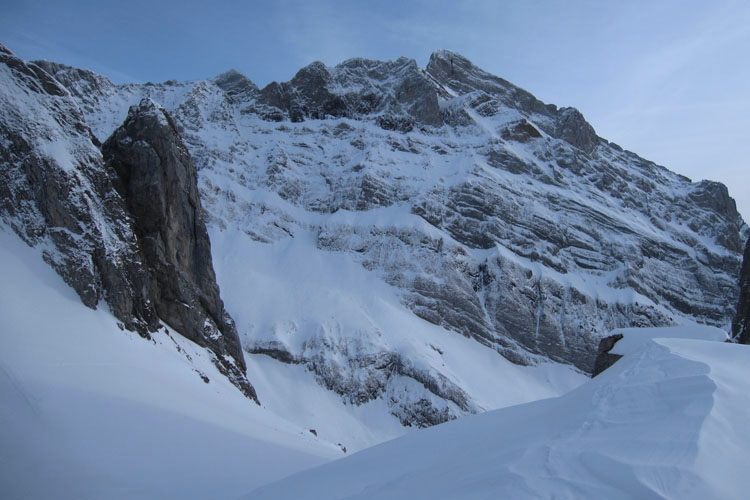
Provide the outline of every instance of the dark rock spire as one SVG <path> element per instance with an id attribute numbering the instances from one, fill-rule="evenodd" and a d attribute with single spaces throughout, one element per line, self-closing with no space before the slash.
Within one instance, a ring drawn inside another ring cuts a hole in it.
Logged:
<path id="1" fill-rule="evenodd" d="M 195 168 L 171 118 L 164 109 L 149 99 L 144 99 L 137 105 L 130 108 L 127 119 L 104 144 L 102 150 L 116 189 L 125 200 L 129 211 L 133 215 L 135 232 L 148 269 L 152 277 L 151 297 L 159 318 L 189 339 L 212 350 L 217 356 L 217 367 L 224 372 L 250 397 L 256 399 L 255 392 L 244 376 L 245 365 L 237 332 L 233 321 L 224 308 L 214 274 L 209 238 L 202 216 Z"/>
<path id="2" fill-rule="evenodd" d="M 739 343 L 746 344 L 750 344 L 750 238 L 748 240 L 745 248 L 743 262 L 740 274 L 740 294 L 735 317 L 732 326 L 732 336 L 737 339 Z"/>

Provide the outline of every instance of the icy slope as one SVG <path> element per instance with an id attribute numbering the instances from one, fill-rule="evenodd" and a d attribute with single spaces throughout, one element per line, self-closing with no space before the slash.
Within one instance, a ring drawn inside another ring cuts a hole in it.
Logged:
<path id="1" fill-rule="evenodd" d="M 558 499 L 693 498 L 745 499 L 750 482 L 745 471 L 750 439 L 745 431 L 750 405 L 750 385 L 744 375 L 750 359 L 750 348 L 742 345 L 687 339 L 651 339 L 594 380 L 564 396 L 490 412 L 418 432 L 256 490 L 247 499 L 415 499 L 554 498 Z"/>
<path id="2" fill-rule="evenodd" d="M 343 455 L 341 450 L 248 400 L 214 367 L 209 352 L 173 332 L 156 331 L 151 342 L 117 327 L 117 321 L 103 306 L 96 311 L 86 308 L 72 289 L 41 259 L 39 249 L 30 249 L 4 226 L 0 230 L 0 275 L 4 277 L 0 293 L 0 487 L 3 499 L 42 498 L 78 499 L 183 498 L 234 498 L 258 485 Z"/>

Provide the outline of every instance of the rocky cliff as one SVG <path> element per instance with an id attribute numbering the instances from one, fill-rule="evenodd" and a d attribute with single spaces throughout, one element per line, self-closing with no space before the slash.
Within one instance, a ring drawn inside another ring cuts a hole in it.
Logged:
<path id="1" fill-rule="evenodd" d="M 244 362 L 233 322 L 224 310 L 213 273 L 209 243 L 201 212 L 195 173 L 188 154 L 166 112 L 147 100 L 132 109 L 125 123 L 105 145 L 106 159 L 101 156 L 98 139 L 91 133 L 84 116 L 70 92 L 40 66 L 22 61 L 0 46 L 0 107 L 0 159 L 0 216 L 29 245 L 45 247 L 44 257 L 70 286 L 74 288 L 85 305 L 95 307 L 104 300 L 123 326 L 148 338 L 163 322 L 197 343 L 210 349 L 215 355 L 215 364 L 250 398 L 257 399 L 244 374 Z"/>
<path id="2" fill-rule="evenodd" d="M 732 334 L 741 344 L 750 344 L 750 240 L 749 238 L 745 247 L 743 262 L 741 267 L 739 283 L 740 291 L 737 309 L 732 325 Z"/>
<path id="3" fill-rule="evenodd" d="M 402 306 L 426 322 L 472 340 L 517 364 L 536 365 L 552 359 L 591 372 L 601 336 L 618 327 L 669 325 L 687 320 L 725 326 L 731 319 L 738 294 L 742 220 L 724 185 L 709 181 L 693 182 L 599 137 L 578 110 L 543 103 L 528 92 L 478 68 L 459 54 L 438 50 L 423 70 L 410 59 L 383 62 L 355 58 L 331 68 L 316 62 L 300 70 L 289 82 L 273 83 L 261 89 L 235 70 L 206 81 L 115 85 L 99 75 L 50 62 L 36 63 L 67 89 L 96 137 L 104 142 L 127 117 L 129 107 L 146 97 L 165 106 L 198 171 L 198 187 L 210 232 L 246 235 L 258 253 L 263 245 L 312 245 L 311 250 L 356 262 L 396 293 Z M 245 306 L 229 310 L 237 318 L 244 349 L 308 367 L 322 384 L 356 405 L 383 398 L 404 424 L 427 425 L 484 408 L 445 360 L 440 346 L 416 341 L 398 327 L 386 332 L 380 319 L 353 313 L 332 326 L 289 309 L 261 321 L 245 315 Z M 316 293 L 316 286 L 300 275 L 296 286 Z M 269 300 L 267 309 L 278 310 L 278 301 Z M 413 389 L 395 391 L 396 381 Z"/>
<path id="4" fill-rule="evenodd" d="M 151 278 L 152 287 L 149 294 L 158 317 L 188 338 L 220 355 L 216 365 L 251 397 L 256 398 L 251 386 L 245 382 L 245 364 L 237 332 L 233 320 L 225 310 L 214 273 L 210 245 L 198 193 L 196 172 L 187 149 L 182 142 L 172 119 L 164 109 L 149 99 L 145 99 L 130 108 L 126 120 L 102 146 L 103 156 L 115 189 L 123 199 L 133 219 L 133 228 Z"/>

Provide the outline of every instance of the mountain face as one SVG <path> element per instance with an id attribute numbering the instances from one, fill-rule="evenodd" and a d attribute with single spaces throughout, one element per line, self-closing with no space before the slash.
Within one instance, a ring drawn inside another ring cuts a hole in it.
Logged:
<path id="1" fill-rule="evenodd" d="M 750 344 L 750 239 L 748 239 L 745 249 L 743 261 L 739 279 L 740 295 L 737 307 L 737 311 L 732 324 L 732 334 L 741 344 Z"/>
<path id="2" fill-rule="evenodd" d="M 85 305 L 95 308 L 103 299 L 125 328 L 136 331 L 147 338 L 160 327 L 162 321 L 215 354 L 214 363 L 247 396 L 256 400 L 255 392 L 244 376 L 245 366 L 236 330 L 230 316 L 225 312 L 213 274 L 210 246 L 202 215 L 194 168 L 167 112 L 148 100 L 130 109 L 126 121 L 103 146 L 105 159 L 79 108 L 66 89 L 37 65 L 25 63 L 0 47 L 2 82 L 0 128 L 2 159 L 0 198 L 0 216 L 28 245 L 45 247 L 44 258 L 78 294 Z"/>
<path id="3" fill-rule="evenodd" d="M 373 276 L 412 316 L 471 340 L 518 365 L 538 366 L 551 359 L 591 372 L 600 338 L 615 327 L 670 325 L 690 321 L 726 326 L 735 311 L 743 222 L 725 186 L 711 181 L 693 182 L 602 139 L 577 110 L 545 104 L 526 91 L 480 69 L 458 54 L 441 50 L 433 55 L 424 71 L 408 58 L 385 62 L 353 58 L 332 68 L 316 62 L 300 70 L 289 82 L 272 83 L 261 89 L 235 70 L 204 81 L 116 85 L 95 73 L 45 61 L 25 65 L 25 78 L 59 93 L 53 100 L 71 124 L 63 131 L 79 141 L 103 187 L 96 199 L 109 199 L 127 222 L 117 240 L 130 241 L 127 251 L 153 261 L 142 280 L 161 280 L 153 299 L 163 305 L 129 315 L 148 326 L 155 316 L 184 327 L 188 338 L 206 338 L 203 344 L 228 353 L 241 368 L 233 330 L 217 300 L 202 230 L 190 231 L 190 242 L 182 241 L 200 197 L 210 235 L 240 234 L 259 256 L 268 248 L 303 248 L 307 253 L 354 262 Z M 261 319 L 251 317 L 240 300 L 230 298 L 244 352 L 306 367 L 320 383 L 354 406 L 382 399 L 403 425 L 426 426 L 485 409 L 465 378 L 458 377 L 445 349 L 370 314 L 373 309 L 349 308 L 347 314 L 334 314 L 325 302 L 306 316 L 262 291 L 252 296 L 253 307 L 281 312 Z M 174 162 L 173 178 L 188 177 L 187 154 L 197 170 L 198 196 L 187 188 L 172 202 L 171 182 L 149 178 L 151 165 Z M 221 333 L 216 343 L 187 325 L 196 318 L 179 312 L 179 302 L 202 305 L 200 317 L 209 319 Z M 31 201 L 32 181 L 2 197 L 16 200 L 3 209 L 16 221 L 21 192 Z M 42 236 L 61 223 L 29 216 L 17 230 L 36 227 Z M 318 288 L 300 272 L 293 284 L 318 305 Z M 181 226 L 151 227 L 156 220 L 168 220 L 175 209 L 183 213 Z M 197 287 L 183 293 L 181 279 L 169 277 L 175 268 Z M 76 256 L 81 238 L 58 244 Z M 140 139 L 142 133 L 173 137 L 170 147 L 160 145 L 167 139 Z M 88 232 L 90 252 L 108 247 Z M 247 259 L 225 278 L 239 280 Z M 213 261 L 229 258 L 237 248 L 224 249 Z M 90 305 L 103 293 L 93 290 L 85 298 Z M 93 277 L 107 264 L 91 263 Z M 166 196 L 148 195 L 142 183 Z M 104 142 L 104 161 L 93 143 Z M 68 193 L 36 196 L 37 202 Z"/>

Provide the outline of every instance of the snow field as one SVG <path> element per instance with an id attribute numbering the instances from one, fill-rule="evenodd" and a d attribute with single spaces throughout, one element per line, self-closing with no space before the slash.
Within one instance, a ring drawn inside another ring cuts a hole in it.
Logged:
<path id="1" fill-rule="evenodd" d="M 655 339 L 645 341 L 601 375 L 566 395 L 489 412 L 417 432 L 256 490 L 245 498 L 278 500 L 312 498 L 345 499 L 484 499 L 489 498 L 622 499 L 641 498 L 700 499 L 710 498 L 745 499 L 750 484 L 744 471 L 750 439 L 744 430 L 750 406 L 750 384 L 744 375 L 750 356 L 750 347 L 696 339 Z"/>
<path id="2" fill-rule="evenodd" d="M 157 332 L 152 343 L 117 327 L 116 319 L 103 307 L 96 311 L 84 307 L 76 295 L 41 258 L 38 249 L 30 249 L 4 226 L 0 230 L 0 270 L 4 283 L 0 290 L 0 346 L 0 490 L 4 499 L 41 498 L 99 499 L 154 498 L 233 498 L 264 482 L 342 456 L 341 451 L 247 400 L 211 363 L 209 353 L 173 332 Z"/>

